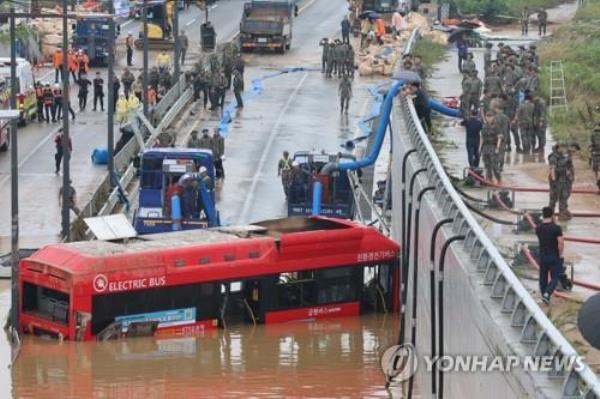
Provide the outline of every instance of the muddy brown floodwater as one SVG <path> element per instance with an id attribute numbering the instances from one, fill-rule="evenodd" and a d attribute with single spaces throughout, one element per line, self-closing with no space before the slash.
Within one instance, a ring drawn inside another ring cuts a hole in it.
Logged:
<path id="1" fill-rule="evenodd" d="M 0 397 L 5 398 L 189 398 L 220 397 L 239 398 L 264 397 L 400 397 L 399 390 L 390 394 L 384 388 L 384 380 L 379 363 L 379 354 L 394 342 L 397 332 L 398 318 L 384 315 L 371 315 L 358 318 L 342 318 L 319 322 L 297 322 L 254 327 L 244 325 L 194 336 L 168 339 L 140 338 L 107 342 L 59 342 L 28 336 L 24 337 L 22 350 L 13 368 L 9 370 L 10 352 L 4 336 L 0 345 Z M 4 315 L 8 311 L 9 283 L 3 280 L 0 284 L 0 310 Z"/>

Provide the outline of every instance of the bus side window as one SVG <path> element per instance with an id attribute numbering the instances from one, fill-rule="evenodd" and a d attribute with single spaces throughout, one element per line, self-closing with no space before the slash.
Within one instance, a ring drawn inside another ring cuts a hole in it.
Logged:
<path id="1" fill-rule="evenodd" d="M 342 267 L 340 268 L 319 270 L 317 279 L 319 283 L 318 302 L 321 304 L 356 301 L 359 297 L 363 280 L 362 272 L 362 268 L 350 267 Z"/>
<path id="2" fill-rule="evenodd" d="M 282 309 L 306 306 L 311 306 L 316 304 L 316 284 L 313 271 L 304 271 L 295 273 L 283 273 L 279 275 L 278 283 L 275 285 L 277 296 L 277 308 Z"/>

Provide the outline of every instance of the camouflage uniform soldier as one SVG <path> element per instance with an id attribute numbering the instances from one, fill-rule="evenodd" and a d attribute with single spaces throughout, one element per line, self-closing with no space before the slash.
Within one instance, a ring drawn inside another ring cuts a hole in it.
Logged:
<path id="1" fill-rule="evenodd" d="M 335 66 L 336 59 L 335 55 L 336 51 L 336 46 L 333 42 L 328 45 L 328 50 L 326 54 L 327 57 L 326 62 L 327 68 L 327 72 L 326 76 L 330 78 L 332 77 L 332 76 L 336 71 L 336 64 Z"/>
<path id="2" fill-rule="evenodd" d="M 529 153 L 535 144 L 534 119 L 534 105 L 531 100 L 531 96 L 527 95 L 524 102 L 517 108 L 516 117 L 513 123 L 517 123 L 520 131 L 522 146 L 523 153 Z"/>
<path id="3" fill-rule="evenodd" d="M 283 157 L 279 160 L 278 167 L 278 176 L 281 176 L 282 185 L 286 196 L 287 197 L 289 193 L 289 189 L 291 184 L 292 170 L 292 160 L 289 156 L 289 152 L 284 150 Z"/>
<path id="4" fill-rule="evenodd" d="M 328 69 L 328 60 L 330 48 L 329 39 L 327 38 L 323 38 L 319 44 L 319 45 L 323 47 L 322 52 L 322 66 L 321 73 L 326 73 Z"/>
<path id="5" fill-rule="evenodd" d="M 217 179 L 224 179 L 224 174 L 223 161 L 225 142 L 223 136 L 221 136 L 219 128 L 218 127 L 214 129 L 213 136 L 211 140 L 211 148 L 213 152 L 213 161 L 215 170 L 215 174 Z"/>
<path id="6" fill-rule="evenodd" d="M 510 128 L 516 149 L 517 152 L 522 152 L 520 139 L 519 135 L 518 126 L 512 122 L 515 118 L 517 107 L 518 102 L 516 98 L 516 94 L 509 92 L 504 103 L 504 112 L 511 122 L 510 124 Z M 506 150 L 511 152 L 511 141 L 510 136 L 506 139 Z"/>
<path id="7" fill-rule="evenodd" d="M 340 112 L 345 112 L 347 115 L 348 111 L 350 98 L 352 97 L 352 86 L 351 82 L 347 76 L 344 76 L 339 86 L 339 91 L 341 108 Z"/>
<path id="8" fill-rule="evenodd" d="M 207 129 L 203 129 L 201 138 L 199 140 L 198 147 L 195 148 L 211 149 L 212 151 L 212 141 L 209 135 L 209 130 Z"/>
<path id="9" fill-rule="evenodd" d="M 547 108 L 545 100 L 539 96 L 536 96 L 534 102 L 534 120 L 533 118 L 534 125 L 535 135 L 537 139 L 537 147 L 534 152 L 543 152 L 546 142 L 547 116 Z"/>
<path id="10" fill-rule="evenodd" d="M 470 88 L 468 95 L 469 97 L 469 111 L 472 109 L 479 110 L 480 106 L 480 101 L 482 93 L 483 85 L 481 79 L 479 79 L 477 70 L 473 70 L 471 74 L 470 83 L 471 81 Z"/>
<path id="11" fill-rule="evenodd" d="M 209 56 L 209 61 L 210 71 L 211 75 L 215 75 L 220 72 L 221 67 L 218 54 L 214 53 Z"/>
<path id="12" fill-rule="evenodd" d="M 511 124 L 510 120 L 508 116 L 503 113 L 503 108 L 499 108 L 495 110 L 495 115 L 493 121 L 493 123 L 502 135 L 503 139 L 503 143 L 498 152 L 498 158 L 499 168 L 502 173 L 504 165 L 505 159 L 505 154 L 507 143 L 510 143 L 510 132 Z M 510 146 L 508 146 L 508 147 L 510 151 Z"/>
<path id="13" fill-rule="evenodd" d="M 484 72 L 488 70 L 490 67 L 492 59 L 492 52 L 493 44 L 489 42 L 488 41 L 485 45 L 484 62 Z"/>
<path id="14" fill-rule="evenodd" d="M 474 61 L 474 57 L 472 53 L 468 53 L 467 55 L 467 59 L 463 61 L 462 66 L 462 71 L 464 74 L 471 75 L 473 71 L 477 70 L 476 69 L 476 65 Z"/>
<path id="15" fill-rule="evenodd" d="M 568 209 L 568 200 L 570 195 L 573 178 L 572 172 L 573 168 L 571 158 L 564 146 L 555 145 L 552 153 L 548 158 L 550 169 L 549 173 L 550 197 L 549 205 L 554 211 L 557 201 L 559 204 L 559 220 L 568 220 L 572 217 Z"/>
<path id="16" fill-rule="evenodd" d="M 187 147 L 190 148 L 201 148 L 201 142 L 199 138 L 198 137 L 198 132 L 197 130 L 193 130 L 191 133 L 191 136 L 187 143 Z"/>
<path id="17" fill-rule="evenodd" d="M 353 78 L 354 76 L 354 62 L 355 54 L 352 46 L 348 44 L 346 45 L 347 47 L 345 57 L 345 61 L 346 75 L 347 75 Z"/>
<path id="18" fill-rule="evenodd" d="M 503 88 L 501 79 L 498 76 L 496 71 L 491 72 L 485 79 L 484 90 L 489 92 L 490 94 L 499 96 L 499 95 L 503 94 Z"/>
<path id="19" fill-rule="evenodd" d="M 347 47 L 346 44 L 340 43 L 336 46 L 335 57 L 335 59 L 337 74 L 338 77 L 342 77 L 344 74 L 344 63 L 346 55 L 346 51 Z"/>
<path id="20" fill-rule="evenodd" d="M 498 183 L 501 183 L 500 156 L 503 155 L 499 152 L 503 147 L 503 136 L 494 122 L 494 117 L 493 113 L 489 112 L 486 114 L 485 121 L 481 134 L 481 138 L 482 138 L 480 151 L 485 168 L 486 174 L 486 179 L 493 183 L 495 178 Z"/>
<path id="21" fill-rule="evenodd" d="M 596 180 L 599 181 L 600 163 L 600 123 L 598 123 L 594 129 L 591 136 L 590 155 L 590 159 L 593 171 L 594 171 Z M 600 187 L 600 181 L 599 183 L 599 189 Z"/>

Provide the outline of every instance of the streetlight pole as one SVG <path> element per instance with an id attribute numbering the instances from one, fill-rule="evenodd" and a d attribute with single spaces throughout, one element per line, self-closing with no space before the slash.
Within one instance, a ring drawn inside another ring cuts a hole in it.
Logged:
<path id="1" fill-rule="evenodd" d="M 12 119 L 10 123 L 11 166 L 11 273 L 12 277 L 11 306 L 11 324 L 14 330 L 19 331 L 18 309 L 19 307 L 19 277 L 18 279 L 19 250 L 18 186 L 18 151 L 17 119 Z M 16 67 L 15 9 L 12 3 L 10 9 L 11 14 L 10 18 L 11 64 L 10 68 L 11 72 L 11 92 L 10 103 L 11 109 L 16 110 L 16 96 L 17 90 Z"/>
<path id="2" fill-rule="evenodd" d="M 62 22 L 63 38 L 62 42 L 63 52 L 63 58 L 61 75 L 63 90 L 63 123 L 62 134 L 63 168 L 62 213 L 62 236 L 65 241 L 70 242 L 70 203 L 71 199 L 70 164 L 70 155 L 69 114 L 70 99 L 68 69 L 68 0 L 62 0 L 62 10 L 63 18 Z"/>
<path id="3" fill-rule="evenodd" d="M 179 5 L 178 7 L 179 0 L 174 0 L 174 16 L 173 20 L 174 42 L 174 81 L 178 81 L 180 72 L 180 55 L 181 51 L 179 37 Z"/>
<path id="4" fill-rule="evenodd" d="M 148 66 L 148 36 L 147 13 L 148 1 L 144 0 L 142 12 L 143 28 L 143 112 L 145 117 L 148 118 Z"/>
<path id="5" fill-rule="evenodd" d="M 114 79 L 115 43 L 115 23 L 114 6 L 112 2 L 109 2 L 109 14 L 111 14 L 111 19 L 109 25 L 109 35 L 108 62 L 108 103 L 109 105 L 107 115 L 107 130 L 108 134 L 107 141 L 108 158 L 107 165 L 109 177 L 109 187 L 114 187 L 113 179 L 114 167 L 114 117 L 115 103 L 117 100 L 113 89 Z"/>

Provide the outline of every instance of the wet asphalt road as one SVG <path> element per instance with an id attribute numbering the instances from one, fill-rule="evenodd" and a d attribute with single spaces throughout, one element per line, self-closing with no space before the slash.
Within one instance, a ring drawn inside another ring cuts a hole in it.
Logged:
<path id="1" fill-rule="evenodd" d="M 62 175 L 54 175 L 54 158 L 55 148 L 53 140 L 62 123 L 41 123 L 33 122 L 19 130 L 19 203 L 20 243 L 21 247 L 32 248 L 57 241 L 60 230 L 60 211 L 58 207 L 58 192 L 62 184 Z M 86 203 L 102 180 L 106 171 L 106 167 L 94 165 L 91 161 L 91 155 L 94 148 L 102 147 L 106 148 L 107 135 L 106 113 L 92 111 L 92 92 L 88 97 L 87 111 L 80 112 L 77 103 L 77 87 L 71 87 L 71 104 L 76 114 L 76 120 L 70 124 L 70 133 L 73 145 L 73 151 L 71 159 L 71 176 L 80 206 Z M 210 18 L 216 28 L 218 41 L 229 40 L 237 33 L 243 5 L 243 0 L 223 0 L 210 10 Z M 0 253 L 6 253 L 10 248 L 10 153 L 0 153 Z M 190 40 L 190 47 L 184 68 L 189 68 L 200 53 L 199 44 L 200 25 L 204 20 L 204 12 L 192 6 L 189 10 L 180 13 L 180 28 L 186 30 Z M 124 41 L 129 30 L 136 37 L 141 28 L 141 21 L 131 20 L 122 24 L 121 34 L 117 41 L 117 57 L 116 74 L 119 78 L 126 64 Z M 53 82 L 54 72 L 47 69 L 35 73 L 36 80 Z M 142 60 L 142 52 L 136 50 L 134 54 L 134 66 L 132 70 L 136 76 L 141 72 Z M 106 80 L 107 68 L 92 68 L 89 74 L 90 81 L 98 69 Z M 149 52 L 149 66 L 154 65 L 157 52 Z M 120 134 L 116 125 L 115 130 L 115 142 L 119 139 Z M 105 86 L 105 110 L 107 107 L 107 91 Z"/>

